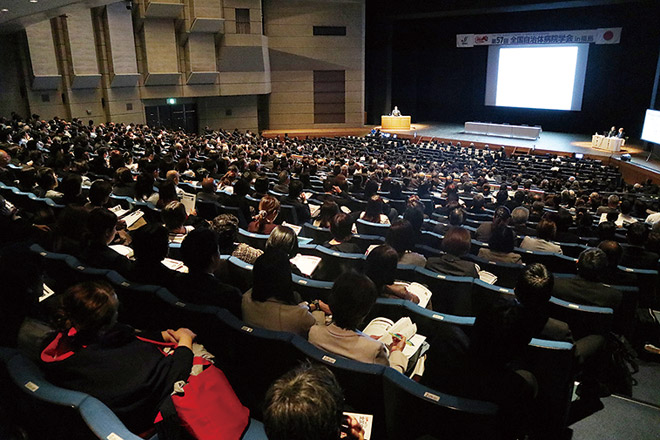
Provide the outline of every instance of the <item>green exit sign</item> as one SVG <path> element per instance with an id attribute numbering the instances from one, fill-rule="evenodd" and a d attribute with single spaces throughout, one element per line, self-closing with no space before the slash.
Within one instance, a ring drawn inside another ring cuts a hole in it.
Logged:
<path id="1" fill-rule="evenodd" d="M 176 104 L 176 98 L 168 98 L 167 100 L 167 104 L 172 105 Z"/>

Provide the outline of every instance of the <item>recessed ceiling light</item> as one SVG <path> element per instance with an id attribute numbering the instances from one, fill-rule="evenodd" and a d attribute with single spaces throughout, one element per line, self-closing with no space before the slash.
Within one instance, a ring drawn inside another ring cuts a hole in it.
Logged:
<path id="1" fill-rule="evenodd" d="M 0 8 L 0 12 L 6 12 L 10 11 L 6 8 L 2 8 L 1 10 Z"/>
<path id="2" fill-rule="evenodd" d="M 31 4 L 32 3 L 36 3 L 39 1 L 37 0 L 29 0 Z"/>

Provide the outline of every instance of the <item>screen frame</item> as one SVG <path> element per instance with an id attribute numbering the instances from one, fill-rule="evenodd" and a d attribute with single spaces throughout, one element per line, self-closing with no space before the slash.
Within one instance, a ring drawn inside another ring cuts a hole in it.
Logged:
<path id="1" fill-rule="evenodd" d="M 649 116 L 650 113 L 655 113 L 657 118 L 660 119 L 660 110 L 651 109 L 647 109 L 645 113 L 645 116 L 643 125 L 642 129 L 641 140 L 652 143 L 656 144 L 660 144 L 660 139 L 654 140 L 648 139 L 650 138 L 645 138 L 645 130 Z"/>
<path id="2" fill-rule="evenodd" d="M 553 45 L 549 44 L 535 45 L 490 45 L 488 48 L 488 56 L 486 74 L 486 82 L 485 105 L 500 108 L 520 108 L 550 111 L 581 111 L 583 99 L 589 48 L 589 43 L 574 43 L 576 44 Z M 538 48 L 561 47 L 566 47 L 573 46 L 578 48 L 575 72 L 572 100 L 570 109 L 553 109 L 538 107 L 504 106 L 496 104 L 499 67 L 500 50 L 503 48 Z"/>

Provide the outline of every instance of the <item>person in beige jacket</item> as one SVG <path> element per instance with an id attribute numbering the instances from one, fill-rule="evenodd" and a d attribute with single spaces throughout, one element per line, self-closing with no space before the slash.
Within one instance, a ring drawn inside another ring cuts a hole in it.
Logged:
<path id="1" fill-rule="evenodd" d="M 309 342 L 322 349 L 351 359 L 367 363 L 386 365 L 394 368 L 401 373 L 407 369 L 407 359 L 402 352 L 406 342 L 405 337 L 395 338 L 393 343 L 388 347 L 358 330 L 358 327 L 363 321 L 378 297 L 374 283 L 364 275 L 350 271 L 342 274 L 335 282 L 330 296 L 329 305 L 332 312 L 333 319 L 331 324 L 327 326 L 320 325 L 311 327 L 308 338 Z"/>
<path id="2" fill-rule="evenodd" d="M 301 301 L 300 296 L 294 291 L 291 276 L 291 268 L 287 254 L 279 249 L 269 249 L 255 261 L 253 272 L 253 287 L 243 295 L 241 307 L 243 320 L 249 325 L 276 331 L 286 331 L 294 333 L 306 338 L 308 334 L 309 329 L 317 323 L 325 323 L 325 314 L 321 309 L 329 310 L 326 305 L 319 301 L 309 305 Z"/>

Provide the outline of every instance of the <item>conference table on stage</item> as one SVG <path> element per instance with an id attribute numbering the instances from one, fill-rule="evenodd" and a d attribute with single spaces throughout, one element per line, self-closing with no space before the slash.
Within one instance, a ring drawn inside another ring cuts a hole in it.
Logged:
<path id="1" fill-rule="evenodd" d="M 539 138 L 542 130 L 541 127 L 536 127 L 520 125 L 499 124 L 476 122 L 465 122 L 464 131 L 468 134 L 476 134 L 492 136 L 497 136 L 524 139 L 535 140 Z"/>
<path id="2" fill-rule="evenodd" d="M 381 118 L 381 130 L 410 130 L 411 126 L 411 116 L 395 116 L 383 115 Z"/>
<path id="3" fill-rule="evenodd" d="M 615 137 L 609 137 L 601 135 L 596 134 L 592 136 L 592 147 L 595 148 L 602 149 L 613 152 L 619 152 L 624 144 L 626 139 Z"/>

